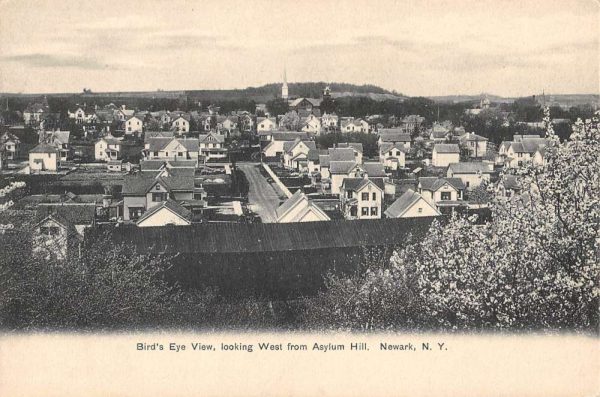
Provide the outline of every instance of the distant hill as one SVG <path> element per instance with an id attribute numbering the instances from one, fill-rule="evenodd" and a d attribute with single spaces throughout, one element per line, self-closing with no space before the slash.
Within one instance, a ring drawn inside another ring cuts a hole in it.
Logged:
<path id="1" fill-rule="evenodd" d="M 130 92 L 112 92 L 66 93 L 48 94 L 48 96 L 63 97 L 76 95 L 82 98 L 177 98 L 185 96 L 192 100 L 200 101 L 252 100 L 259 103 L 263 103 L 280 96 L 281 90 L 281 83 L 273 83 L 257 87 L 250 87 L 243 89 L 206 90 L 165 90 Z M 375 100 L 395 99 L 400 100 L 406 97 L 373 85 L 359 85 L 344 83 L 306 82 L 302 83 L 288 83 L 290 97 L 320 97 L 324 88 L 329 85 L 333 97 L 352 96 L 365 96 Z M 40 94 L 3 94 L 1 96 L 38 97 Z"/>
<path id="2" fill-rule="evenodd" d="M 549 105 L 574 106 L 588 104 L 598 104 L 600 101 L 600 96 L 597 94 L 538 94 L 534 96 L 541 102 L 544 95 L 546 102 Z M 485 96 L 492 102 L 499 103 L 511 103 L 518 99 L 524 97 L 505 97 L 489 94 L 481 94 L 477 95 L 458 95 L 436 96 L 429 96 L 428 98 L 438 102 L 454 103 L 467 102 L 479 102 L 482 97 Z"/>

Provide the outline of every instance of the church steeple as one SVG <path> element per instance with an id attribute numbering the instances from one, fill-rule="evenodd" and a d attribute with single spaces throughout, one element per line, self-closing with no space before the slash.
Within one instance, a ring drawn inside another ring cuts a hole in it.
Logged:
<path id="1" fill-rule="evenodd" d="M 288 89 L 286 72 L 286 68 L 284 65 L 283 78 L 283 82 L 281 91 L 281 95 L 282 99 L 287 100 L 288 98 Z"/>

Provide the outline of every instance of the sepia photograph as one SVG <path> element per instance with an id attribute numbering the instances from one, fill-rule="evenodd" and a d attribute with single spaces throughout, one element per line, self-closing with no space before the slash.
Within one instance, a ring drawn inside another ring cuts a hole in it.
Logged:
<path id="1" fill-rule="evenodd" d="M 56 395 L 328 395 L 492 396 L 523 395 L 591 396 L 600 393 L 600 3 L 596 0 L 321 1 L 223 0 L 125 1 L 0 0 L 0 396 L 42 396 L 49 381 Z M 258 362 L 278 379 L 258 383 Z M 124 387 L 131 366 L 136 384 L 154 379 L 140 389 Z M 194 373 L 211 374 L 203 386 L 189 382 Z M 329 369 L 338 386 L 323 381 Z M 431 372 L 440 374 L 444 382 L 430 380 Z M 292 382 L 281 369 L 296 371 Z M 229 384 L 233 372 L 243 380 Z M 38 377 L 26 382 L 30 370 Z"/>

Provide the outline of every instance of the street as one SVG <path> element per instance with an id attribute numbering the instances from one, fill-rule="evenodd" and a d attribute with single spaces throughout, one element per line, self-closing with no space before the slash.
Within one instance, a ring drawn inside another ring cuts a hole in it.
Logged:
<path id="1" fill-rule="evenodd" d="M 248 194 L 249 208 L 260 216 L 264 223 L 272 223 L 276 221 L 276 215 L 275 211 L 280 202 L 280 198 L 272 186 L 260 172 L 259 168 L 261 164 L 251 163 L 238 163 L 237 167 L 243 171 L 249 183 L 249 190 Z"/>

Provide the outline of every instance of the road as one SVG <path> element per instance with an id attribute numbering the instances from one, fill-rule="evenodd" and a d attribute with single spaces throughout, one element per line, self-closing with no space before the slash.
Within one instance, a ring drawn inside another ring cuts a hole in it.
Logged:
<path id="1" fill-rule="evenodd" d="M 256 212 L 261 218 L 263 223 L 272 223 L 276 222 L 276 215 L 275 210 L 279 205 L 280 199 L 273 187 L 259 171 L 260 164 L 252 163 L 237 163 L 237 167 L 244 173 L 249 183 L 249 189 L 248 198 L 250 210 Z"/>

